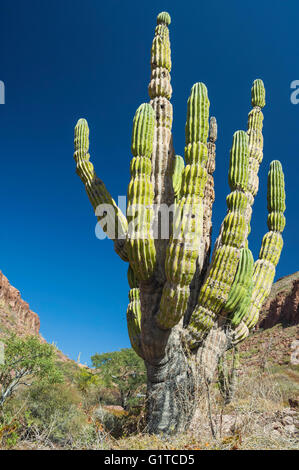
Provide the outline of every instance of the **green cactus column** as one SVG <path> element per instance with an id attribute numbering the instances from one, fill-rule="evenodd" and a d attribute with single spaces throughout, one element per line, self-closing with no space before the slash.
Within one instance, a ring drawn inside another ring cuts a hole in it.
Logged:
<path id="1" fill-rule="evenodd" d="M 190 323 L 188 327 L 188 332 L 190 336 L 189 347 L 195 347 L 202 339 L 205 333 L 213 327 L 218 315 L 224 307 L 228 299 L 229 293 L 238 267 L 241 251 L 245 244 L 246 226 L 245 213 L 247 205 L 247 197 L 245 193 L 247 189 L 248 179 L 248 135 L 243 131 L 238 131 L 234 134 L 231 152 L 229 175 L 229 183 L 232 191 L 227 198 L 227 202 L 228 212 L 223 222 L 219 239 L 219 243 L 211 263 L 207 277 L 200 291 L 198 302 L 191 317 Z"/>
<path id="2" fill-rule="evenodd" d="M 170 15 L 166 12 L 161 12 L 157 17 L 157 24 L 151 50 L 151 77 L 148 89 L 150 99 L 150 103 L 153 108 L 155 113 L 156 123 L 153 146 L 152 159 L 152 173 L 151 177 L 154 190 L 154 198 L 155 218 L 154 222 L 155 238 L 155 243 L 157 255 L 157 261 L 155 271 L 155 276 L 158 283 L 163 284 L 165 280 L 164 266 L 166 253 L 167 239 L 160 234 L 167 232 L 169 227 L 166 218 L 160 217 L 159 211 L 172 205 L 174 201 L 174 195 L 172 183 L 172 179 L 173 161 L 175 157 L 171 133 L 173 116 L 173 109 L 170 101 L 172 94 L 172 88 L 170 83 L 171 61 L 171 52 L 168 27 L 171 22 Z"/>
<path id="3" fill-rule="evenodd" d="M 95 212 L 100 205 L 107 205 L 106 209 L 101 216 L 98 217 L 98 220 L 101 225 L 103 230 L 107 233 L 108 237 L 114 240 L 114 244 L 115 250 L 124 261 L 128 261 L 126 245 L 125 242 L 128 226 L 126 218 L 117 205 L 106 188 L 104 184 L 96 175 L 93 165 L 90 161 L 89 146 L 89 128 L 86 119 L 79 119 L 75 127 L 75 137 L 74 142 L 75 150 L 74 157 L 76 164 L 76 171 L 85 186 L 88 197 Z"/>
<path id="4" fill-rule="evenodd" d="M 152 230 L 153 208 L 152 206 L 154 197 L 153 186 L 151 180 L 151 158 L 155 125 L 155 116 L 152 107 L 148 104 L 142 104 L 137 110 L 134 118 L 132 138 L 132 150 L 133 158 L 131 164 L 131 180 L 128 187 L 127 197 L 128 201 L 127 208 L 128 232 L 127 239 L 127 248 L 130 264 L 138 281 L 146 280 L 150 279 L 154 271 L 156 259 L 156 252 Z"/>
<path id="5" fill-rule="evenodd" d="M 136 353 L 141 357 L 143 357 L 142 353 L 141 336 L 140 338 L 141 328 L 141 312 L 140 291 L 136 277 L 130 265 L 128 271 L 128 280 L 130 288 L 129 295 L 129 304 L 127 310 L 127 320 L 128 332 L 131 344 Z"/>
<path id="6" fill-rule="evenodd" d="M 207 146 L 208 148 L 207 175 L 207 181 L 204 192 L 203 207 L 203 237 L 204 245 L 201 256 L 202 256 L 202 260 L 198 262 L 199 266 L 199 271 L 204 266 L 208 264 L 209 260 L 210 250 L 211 245 L 212 225 L 212 210 L 213 204 L 215 200 L 214 181 L 213 174 L 215 170 L 216 145 L 217 135 L 217 123 L 216 118 L 212 116 L 210 120 L 209 138 Z"/>
<path id="7" fill-rule="evenodd" d="M 168 25 L 171 21 L 170 14 L 163 12 L 157 16 L 157 24 L 151 52 L 151 78 L 148 89 L 151 100 L 150 103 L 154 110 L 156 119 L 156 127 L 154 136 L 152 166 L 152 180 L 155 194 L 154 202 L 156 205 L 165 203 L 170 204 L 173 202 L 173 195 L 171 175 L 172 161 L 174 157 L 174 153 L 172 145 L 171 133 L 173 114 L 173 110 L 170 101 L 172 93 L 172 88 L 170 83 L 171 59 L 171 54 Z"/>
<path id="8" fill-rule="evenodd" d="M 249 333 L 258 321 L 260 310 L 264 302 L 270 293 L 271 288 L 275 275 L 275 269 L 279 260 L 283 245 L 282 233 L 285 226 L 285 219 L 284 215 L 285 207 L 285 187 L 284 176 L 280 161 L 272 161 L 268 175 L 268 189 L 267 196 L 269 213 L 267 222 L 269 230 L 263 238 L 261 249 L 259 255 L 259 259 L 254 263 L 253 282 L 253 289 L 249 306 L 246 314 L 243 319 L 236 328 L 234 342 L 237 343 L 247 337 Z"/>
<path id="9" fill-rule="evenodd" d="M 178 203 L 180 196 L 181 189 L 182 183 L 182 179 L 185 166 L 184 158 L 179 155 L 176 155 L 173 160 L 172 179 L 173 188 L 175 199 L 175 203 Z"/>
<path id="10" fill-rule="evenodd" d="M 258 171 L 263 158 L 263 136 L 262 132 L 263 126 L 263 116 L 262 109 L 265 105 L 265 88 L 262 80 L 256 79 L 253 83 L 251 91 L 251 103 L 253 108 L 248 115 L 248 128 L 247 133 L 249 137 L 248 143 L 249 159 L 249 170 L 248 185 L 246 193 L 248 200 L 246 215 L 247 227 L 248 235 L 250 232 L 250 222 L 252 211 L 252 206 L 256 195 L 258 191 L 259 184 Z"/>
<path id="11" fill-rule="evenodd" d="M 164 287 L 160 307 L 156 320 L 160 328 L 169 329 L 179 322 L 186 310 L 190 292 L 189 286 L 196 270 L 196 262 L 200 252 L 203 248 L 203 201 L 205 185 L 207 180 L 207 171 L 205 167 L 208 159 L 207 141 L 209 129 L 209 101 L 206 86 L 202 83 L 197 83 L 192 88 L 188 103 L 186 130 L 185 160 L 187 164 L 182 174 L 181 195 L 178 201 L 174 218 L 174 226 L 167 250 L 165 268 L 167 282 Z"/>

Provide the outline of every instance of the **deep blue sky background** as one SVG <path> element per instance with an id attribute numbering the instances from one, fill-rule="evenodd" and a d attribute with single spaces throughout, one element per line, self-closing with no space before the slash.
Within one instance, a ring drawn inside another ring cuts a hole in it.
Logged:
<path id="1" fill-rule="evenodd" d="M 290 82 L 299 78 L 298 41 L 299 1 L 268 0 L 187 1 L 85 0 L 1 0 L 0 34 L 1 56 L 0 79 L 6 84 L 6 104 L 0 107 L 0 147 L 1 157 L 0 190 L 1 201 L 0 268 L 41 319 L 41 332 L 48 341 L 55 341 L 60 349 L 75 360 L 80 351 L 82 362 L 88 362 L 92 353 L 109 351 L 129 346 L 125 317 L 128 290 L 126 278 L 127 265 L 118 258 L 110 241 L 98 241 L 94 232 L 96 221 L 82 184 L 76 174 L 73 158 L 73 128 L 79 116 L 87 118 L 90 126 L 91 154 L 98 174 L 105 182 L 114 197 L 125 195 L 129 178 L 130 146 L 132 121 L 136 108 L 148 99 L 147 90 L 150 74 L 150 51 L 157 14 L 166 9 L 173 19 L 170 28 L 173 66 L 172 75 L 174 118 L 173 130 L 176 153 L 183 154 L 186 104 L 192 83 L 203 80 L 208 87 L 212 113 L 218 119 L 217 165 L 215 174 L 216 196 L 213 219 L 215 237 L 226 209 L 225 198 L 229 191 L 227 181 L 229 154 L 233 131 L 246 128 L 247 116 L 250 109 L 250 88 L 254 78 L 263 78 L 266 87 L 267 105 L 264 111 L 264 159 L 260 172 L 260 190 L 254 206 L 250 247 L 257 258 L 262 236 L 266 231 L 266 180 L 270 160 L 280 159 L 285 170 L 287 193 L 287 225 L 284 235 L 285 245 L 277 271 L 277 278 L 298 271 L 298 151 L 299 107 L 290 103 Z"/>

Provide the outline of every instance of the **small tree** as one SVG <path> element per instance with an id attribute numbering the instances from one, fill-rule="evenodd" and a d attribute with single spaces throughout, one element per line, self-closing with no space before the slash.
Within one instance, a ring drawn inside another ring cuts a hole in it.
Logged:
<path id="1" fill-rule="evenodd" d="M 97 369 L 106 386 L 109 387 L 116 387 L 119 393 L 121 405 L 125 410 L 128 407 L 129 401 L 136 397 L 137 393 L 141 391 L 146 382 L 146 372 L 144 364 L 141 358 L 130 348 L 124 348 L 119 351 L 108 353 L 99 354 L 97 353 L 93 356 L 91 358 L 93 366 Z"/>
<path id="2" fill-rule="evenodd" d="M 87 394 L 90 388 L 90 387 L 99 385 L 101 382 L 99 376 L 94 373 L 88 369 L 83 369 L 78 372 L 77 373 L 75 377 L 75 382 L 79 391 L 83 393 L 83 394 Z"/>
<path id="3" fill-rule="evenodd" d="M 34 336 L 28 336 L 24 338 L 17 337 L 14 333 L 11 336 L 3 341 L 5 345 L 4 363 L 0 365 L 0 407 L 2 407 L 5 403 L 15 392 L 21 385 L 30 386 L 38 380 L 47 379 L 48 382 L 55 383 L 62 381 L 62 375 L 55 363 L 56 354 L 55 353 L 55 347 L 46 343 L 41 343 L 38 337 Z"/>

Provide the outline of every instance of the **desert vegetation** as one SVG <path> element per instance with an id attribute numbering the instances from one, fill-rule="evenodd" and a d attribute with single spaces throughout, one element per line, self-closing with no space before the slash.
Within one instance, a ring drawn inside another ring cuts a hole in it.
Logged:
<path id="1" fill-rule="evenodd" d="M 40 364 L 41 356 L 36 358 L 36 366 L 27 377 L 27 384 L 20 384 L 1 406 L 0 423 L 0 449 L 113 449 L 117 450 L 160 449 L 210 450 L 227 449 L 298 449 L 298 402 L 296 398 L 299 394 L 299 366 L 290 364 L 290 356 L 282 350 L 278 354 L 276 346 L 265 362 L 262 353 L 268 346 L 268 340 L 272 333 L 283 342 L 297 333 L 298 327 L 284 328 L 279 324 L 275 329 L 258 333 L 256 342 L 247 345 L 246 350 L 241 351 L 235 379 L 237 383 L 236 392 L 232 400 L 227 403 L 218 380 L 214 380 L 205 391 L 196 395 L 196 411 L 188 431 L 171 436 L 161 434 L 154 436 L 148 432 L 146 416 L 146 381 L 144 364 L 131 348 L 110 353 L 93 355 L 94 368 L 81 367 L 73 361 L 49 360 L 48 352 L 56 348 L 47 346 L 44 361 L 51 367 L 52 375 L 41 376 Z M 30 336 L 18 341 L 19 349 L 33 349 L 37 344 Z M 230 354 L 226 359 L 226 367 L 230 370 L 233 362 Z M 17 339 L 12 336 L 7 340 L 13 344 Z M 107 369 L 107 361 L 111 361 L 111 369 Z"/>

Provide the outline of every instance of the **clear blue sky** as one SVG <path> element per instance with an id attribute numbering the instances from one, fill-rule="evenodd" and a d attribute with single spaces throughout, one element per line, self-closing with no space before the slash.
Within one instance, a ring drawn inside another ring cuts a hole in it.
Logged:
<path id="1" fill-rule="evenodd" d="M 97 172 L 114 196 L 125 195 L 129 178 L 130 146 L 132 121 L 136 108 L 148 99 L 147 90 L 150 74 L 150 51 L 157 15 L 161 11 L 168 10 L 172 18 L 170 29 L 173 65 L 172 74 L 174 117 L 174 142 L 176 153 L 183 154 L 186 102 L 193 82 L 203 81 L 208 87 L 212 113 L 217 117 L 219 130 L 215 179 L 216 191 L 213 220 L 215 237 L 226 209 L 225 197 L 229 191 L 227 181 L 229 154 L 233 132 L 238 129 L 246 129 L 251 83 L 256 78 L 263 78 L 266 88 L 267 105 L 264 110 L 264 159 L 260 172 L 260 190 L 254 206 L 250 247 L 257 258 L 262 236 L 266 231 L 266 180 L 270 160 L 280 159 L 285 170 L 287 193 L 287 225 L 284 235 L 285 244 L 277 272 L 277 278 L 298 270 L 298 155 L 299 107 L 290 103 L 290 82 L 299 78 L 298 43 L 299 1 L 255 0 L 244 2 L 237 0 L 187 1 L 85 0 L 2 0 L 0 23 L 1 62 L 0 75 L 6 86 L 6 104 L 0 106 L 0 144 L 1 158 L 0 191 L 1 201 L 0 268 L 41 319 L 41 332 L 48 341 L 55 341 L 60 349 L 74 359 L 81 352 L 81 361 L 88 362 L 92 353 L 109 351 L 130 346 L 125 323 L 128 289 L 126 277 L 127 266 L 114 252 L 111 241 L 98 241 L 94 232 L 96 220 L 80 180 L 75 173 L 73 154 L 73 128 L 78 118 L 87 117 L 90 127 L 91 153 Z"/>

